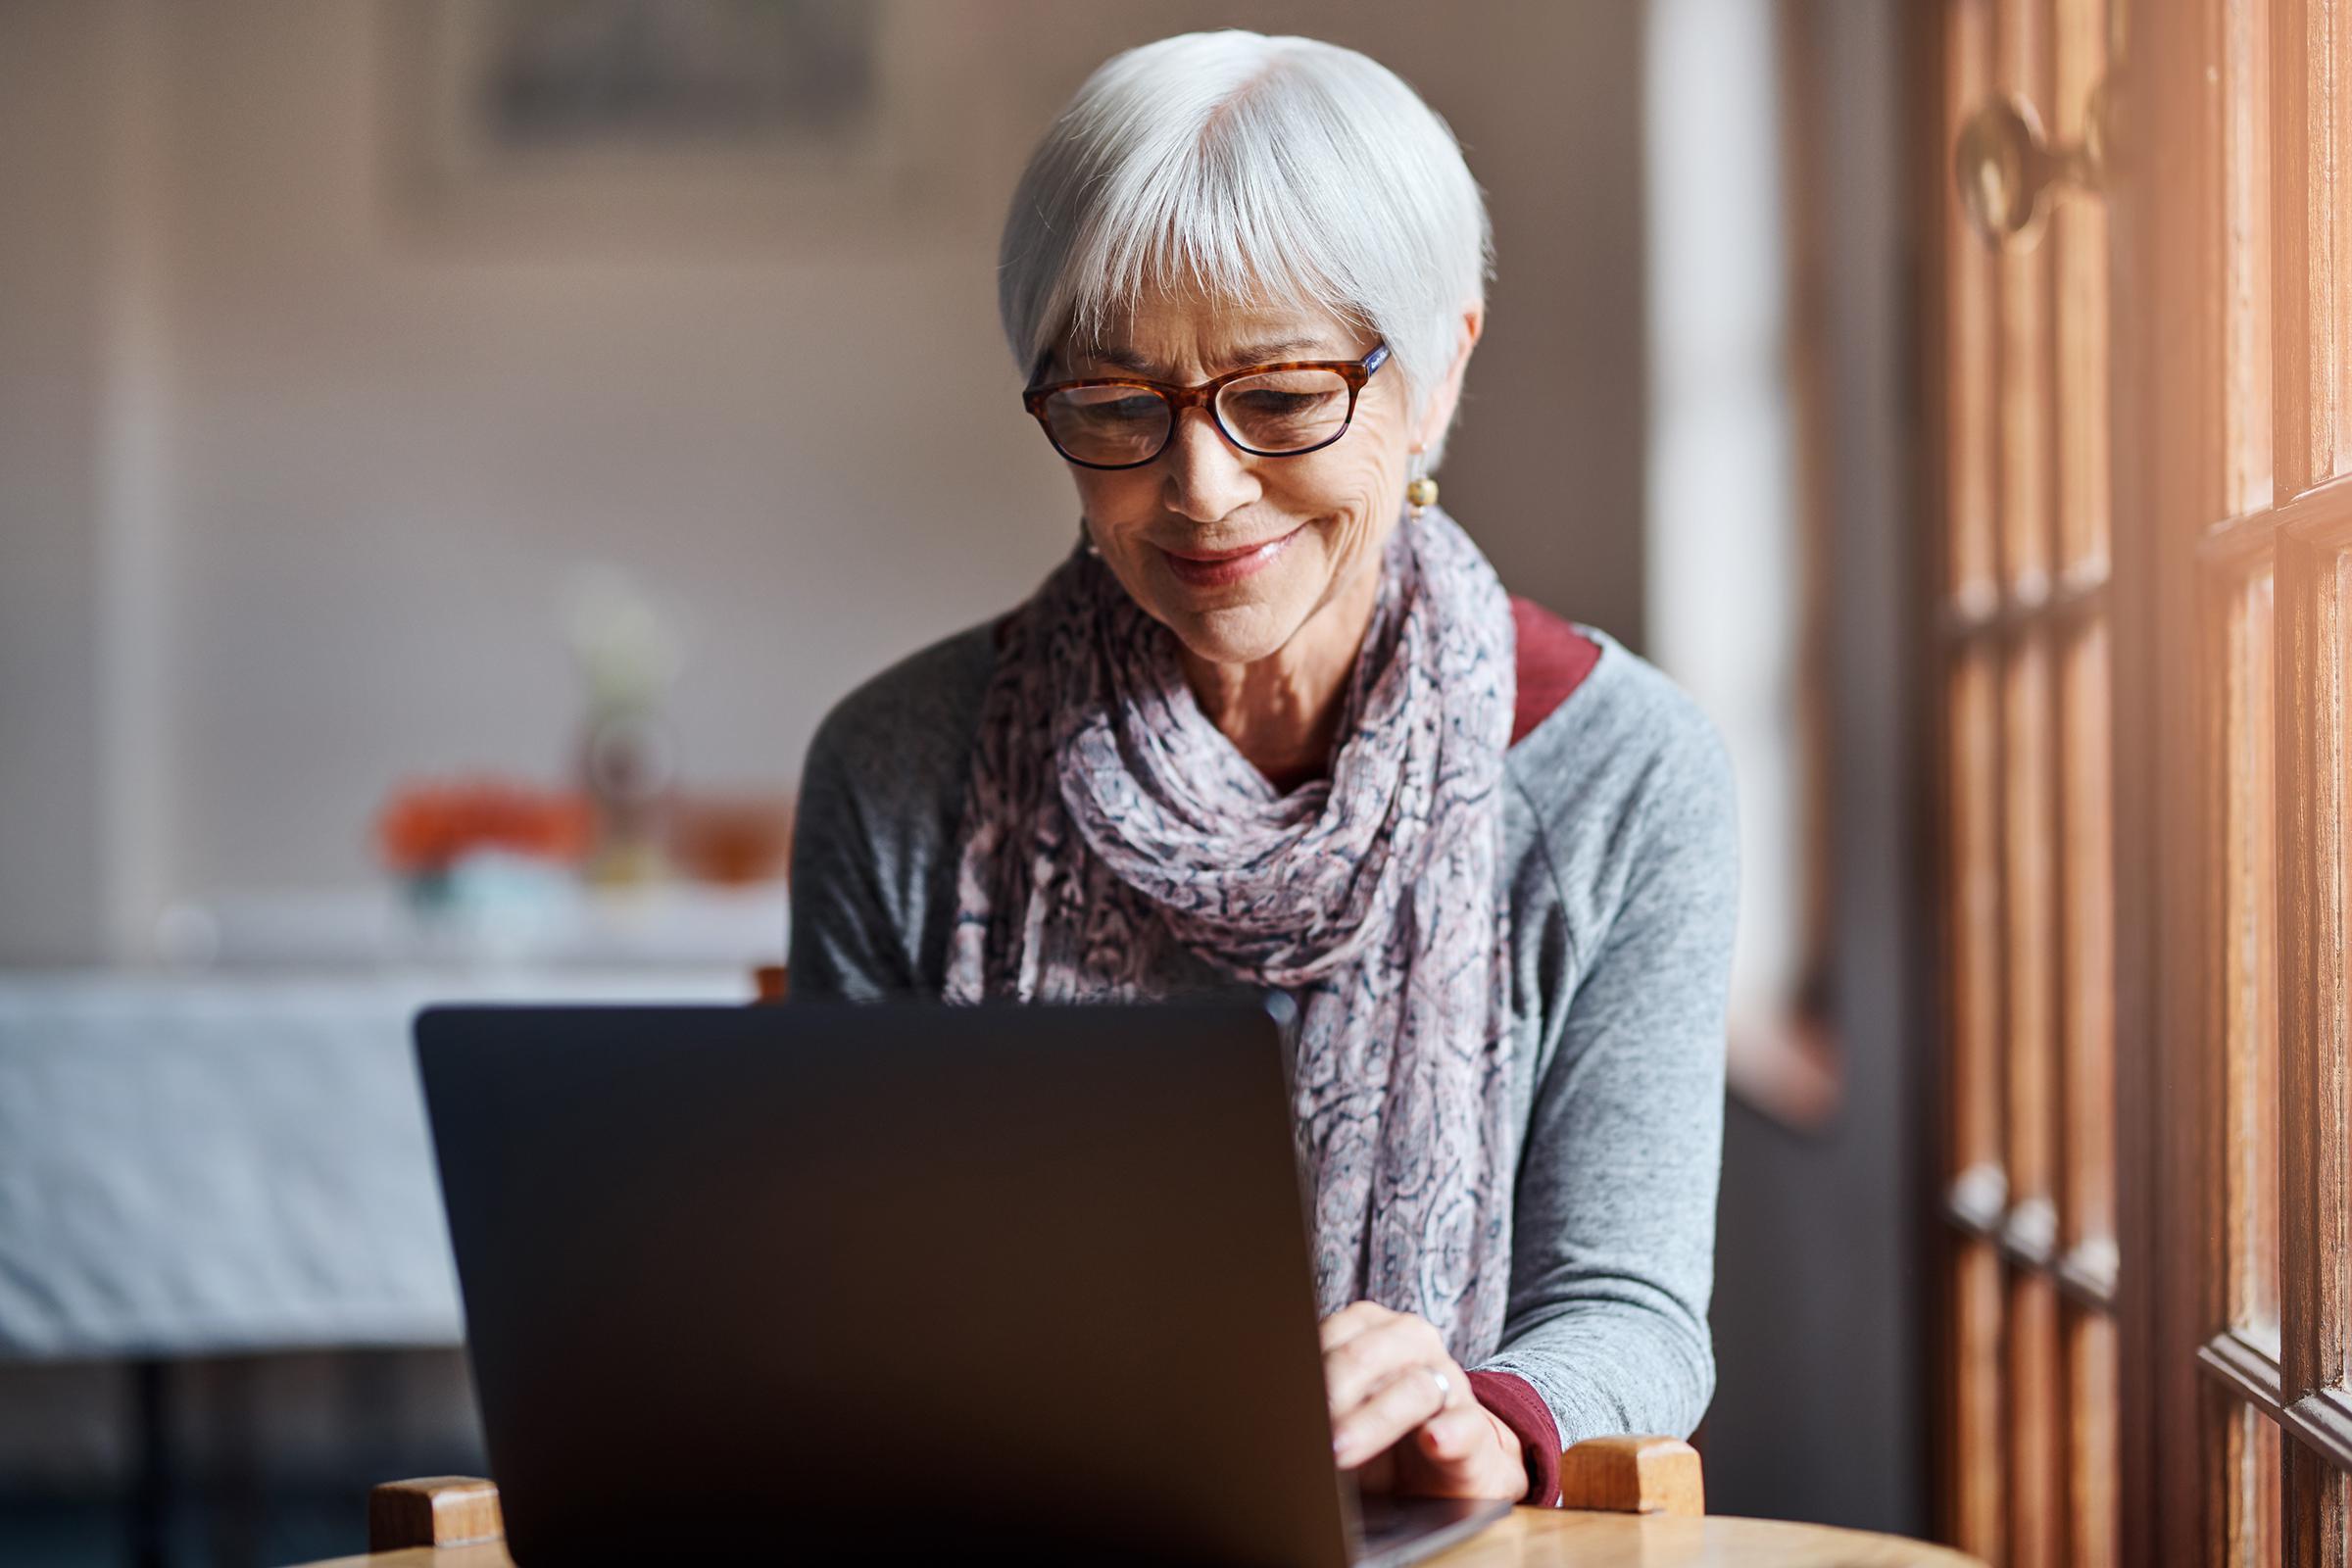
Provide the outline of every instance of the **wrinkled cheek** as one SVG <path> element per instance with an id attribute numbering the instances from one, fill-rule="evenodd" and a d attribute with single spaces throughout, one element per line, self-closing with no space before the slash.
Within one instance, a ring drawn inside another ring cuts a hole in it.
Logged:
<path id="1" fill-rule="evenodd" d="M 1135 518 L 1150 515 L 1152 488 L 1149 482 L 1139 481 L 1137 473 L 1083 469 L 1074 466 L 1070 468 L 1080 512 L 1104 549 L 1108 549 L 1113 538 L 1134 532 Z"/>
<path id="2" fill-rule="evenodd" d="M 1130 520 L 1138 514 L 1116 485 L 1081 483 L 1078 488 L 1081 526 L 1131 595 L 1147 588 L 1154 564 L 1152 549 L 1141 541 L 1139 525 Z"/>
<path id="3" fill-rule="evenodd" d="M 1379 557 L 1396 519 L 1386 515 L 1369 503 L 1368 497 L 1367 504 L 1350 514 L 1344 524 L 1345 537 L 1337 543 L 1335 551 L 1334 575 L 1340 577 L 1349 576 Z"/>

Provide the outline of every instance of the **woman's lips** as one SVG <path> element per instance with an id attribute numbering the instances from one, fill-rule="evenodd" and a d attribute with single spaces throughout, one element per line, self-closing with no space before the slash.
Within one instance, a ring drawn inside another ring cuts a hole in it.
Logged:
<path id="1" fill-rule="evenodd" d="M 1271 564 L 1302 531 L 1297 527 L 1286 534 L 1257 545 L 1218 553 L 1178 552 L 1159 546 L 1173 575 L 1185 585 L 1204 588 L 1222 586 L 1245 579 Z"/>

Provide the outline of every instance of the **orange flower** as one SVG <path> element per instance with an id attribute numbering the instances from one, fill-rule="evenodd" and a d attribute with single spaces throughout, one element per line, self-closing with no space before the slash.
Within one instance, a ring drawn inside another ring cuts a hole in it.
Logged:
<path id="1" fill-rule="evenodd" d="M 411 784 L 395 789 L 374 822 L 377 848 L 386 866 L 408 877 L 441 872 L 466 854 L 485 849 L 567 863 L 584 858 L 593 836 L 593 813 L 586 800 L 574 792 L 546 789 L 491 776 Z"/>

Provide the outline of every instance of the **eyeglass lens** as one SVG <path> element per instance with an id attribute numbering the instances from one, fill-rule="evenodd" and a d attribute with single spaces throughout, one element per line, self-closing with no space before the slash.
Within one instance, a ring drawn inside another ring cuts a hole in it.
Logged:
<path id="1" fill-rule="evenodd" d="M 1326 369 L 1289 369 L 1249 376 L 1224 385 L 1217 397 L 1214 412 L 1227 434 L 1242 447 L 1270 456 L 1303 451 L 1328 443 L 1346 428 L 1351 408 L 1348 378 Z M 1105 466 L 1126 466 L 1150 461 L 1163 446 L 1171 428 L 1172 407 L 1162 395 L 1148 388 L 1116 385 L 1066 389 L 1053 394 L 1042 407 L 1056 447 L 1075 461 Z"/>

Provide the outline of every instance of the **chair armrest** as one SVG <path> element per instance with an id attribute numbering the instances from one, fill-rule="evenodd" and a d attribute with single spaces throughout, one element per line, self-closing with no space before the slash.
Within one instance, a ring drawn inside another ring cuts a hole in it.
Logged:
<path id="1" fill-rule="evenodd" d="M 496 1484 L 488 1480 L 463 1477 L 429 1477 L 382 1484 L 372 1488 L 368 1509 L 369 1552 L 385 1552 L 414 1547 L 451 1546 L 500 1541 L 505 1536 Z"/>
<path id="2" fill-rule="evenodd" d="M 1561 1506 L 1568 1509 L 1694 1516 L 1704 1513 L 1702 1465 L 1698 1452 L 1688 1443 L 1661 1436 L 1616 1436 L 1585 1440 L 1564 1450 L 1561 1468 Z"/>

